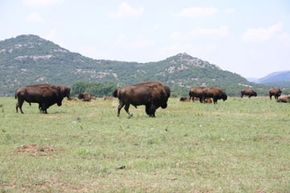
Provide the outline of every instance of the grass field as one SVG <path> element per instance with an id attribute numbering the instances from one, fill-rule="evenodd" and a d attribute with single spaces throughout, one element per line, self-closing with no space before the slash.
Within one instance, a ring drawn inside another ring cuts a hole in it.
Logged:
<path id="1" fill-rule="evenodd" d="M 105 101 L 101 99 L 88 103 L 77 101 L 65 101 L 62 107 L 53 106 L 49 110 L 47 115 L 39 113 L 37 104 L 30 106 L 26 103 L 23 108 L 25 114 L 15 114 L 15 98 L 1 98 L 0 100 L 0 192 L 46 192 L 123 192 L 164 192 L 221 193 L 290 193 L 290 104 L 282 104 L 271 101 L 267 98 L 230 98 L 225 102 L 219 101 L 217 105 L 196 103 L 180 102 L 176 99 L 170 99 L 167 110 L 157 109 L 156 118 L 150 118 L 144 114 L 144 107 L 129 108 L 134 115 L 130 120 L 123 109 L 118 119 L 116 115 L 117 100 Z"/>

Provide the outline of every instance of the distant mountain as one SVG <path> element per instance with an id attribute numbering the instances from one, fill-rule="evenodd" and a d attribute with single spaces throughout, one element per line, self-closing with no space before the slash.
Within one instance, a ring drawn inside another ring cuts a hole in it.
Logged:
<path id="1" fill-rule="evenodd" d="M 290 87 L 290 71 L 282 71 L 280 72 L 275 72 L 268 75 L 264 77 L 257 80 L 257 82 L 263 84 L 271 86 L 286 87 Z"/>
<path id="2" fill-rule="evenodd" d="M 227 71 L 222 70 L 217 66 L 197 58 L 191 56 L 185 53 L 181 53 L 161 61 L 145 63 L 129 62 L 106 60 L 98 60 L 85 57 L 77 53 L 71 52 L 50 41 L 41 38 L 35 35 L 21 35 L 14 38 L 8 39 L 0 42 L 0 95 L 13 95 L 16 88 L 24 85 L 47 82 L 57 84 L 62 84 L 71 85 L 78 81 L 97 82 L 113 82 L 122 85 L 130 84 L 148 80 L 159 80 L 167 84 L 172 88 L 173 92 L 180 93 L 187 93 L 190 87 L 199 85 L 218 86 L 226 89 L 227 93 L 232 94 L 238 93 L 240 89 L 246 85 L 253 85 L 249 81 L 237 74 Z"/>

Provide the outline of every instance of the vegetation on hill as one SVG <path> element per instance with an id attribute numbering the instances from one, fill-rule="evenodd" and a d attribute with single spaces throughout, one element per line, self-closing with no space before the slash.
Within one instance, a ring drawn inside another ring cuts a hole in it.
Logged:
<path id="1" fill-rule="evenodd" d="M 95 83 L 81 82 L 77 82 L 72 85 L 72 90 L 71 95 L 75 95 L 75 96 L 81 93 L 87 92 L 95 96 L 100 97 L 107 96 L 111 96 L 113 92 L 116 88 L 116 84 L 112 83 Z"/>
<path id="2" fill-rule="evenodd" d="M 171 88 L 173 95 L 187 95 L 189 89 L 193 86 L 198 86 L 202 85 L 209 86 L 217 86 L 223 88 L 230 95 L 238 95 L 240 90 L 247 85 L 255 86 L 261 88 L 263 95 L 268 88 L 248 82 L 246 79 L 237 74 L 223 70 L 216 66 L 207 62 L 191 56 L 185 53 L 181 53 L 161 61 L 145 63 L 115 61 L 109 60 L 97 60 L 82 56 L 80 54 L 71 52 L 51 42 L 34 35 L 22 35 L 15 38 L 8 39 L 0 42 L 0 96 L 13 95 L 16 88 L 24 85 L 40 83 L 65 84 L 71 86 L 78 82 L 94 83 L 101 84 L 109 82 L 114 83 L 118 86 L 122 86 L 128 84 L 132 84 L 148 80 L 158 80 L 163 82 Z"/>

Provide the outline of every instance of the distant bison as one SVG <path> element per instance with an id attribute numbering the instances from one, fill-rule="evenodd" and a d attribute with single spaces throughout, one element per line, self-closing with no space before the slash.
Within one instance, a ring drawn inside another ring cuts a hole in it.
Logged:
<path id="1" fill-rule="evenodd" d="M 212 99 L 215 105 L 219 99 L 227 100 L 227 96 L 225 92 L 221 89 L 216 87 L 209 87 L 211 88 L 205 87 L 195 87 L 191 89 L 190 88 L 189 94 L 190 98 L 194 101 L 194 98 L 199 98 L 199 101 L 202 103 L 212 103 Z"/>
<path id="2" fill-rule="evenodd" d="M 17 89 L 15 93 L 15 98 L 18 100 L 16 106 L 16 112 L 18 112 L 18 108 L 19 108 L 21 113 L 23 113 L 22 106 L 24 102 L 25 101 L 29 103 L 38 103 L 39 105 L 39 109 L 45 113 L 47 113 L 47 109 L 51 106 L 55 104 L 59 106 L 63 105 L 62 104 L 62 101 L 64 97 L 68 97 L 69 99 L 69 93 L 70 89 L 68 87 L 64 86 L 58 86 L 47 84 L 39 84 L 37 85 L 30 85 L 22 87 Z"/>
<path id="3" fill-rule="evenodd" d="M 256 97 L 257 95 L 257 93 L 251 88 L 246 88 L 242 90 L 241 93 L 241 98 L 243 98 L 243 96 L 248 96 L 249 98 L 253 96 Z"/>
<path id="4" fill-rule="evenodd" d="M 278 97 L 277 102 L 288 103 L 290 103 L 290 95 L 286 95 Z"/>
<path id="5" fill-rule="evenodd" d="M 227 100 L 227 94 L 221 89 L 217 87 L 212 87 L 210 88 L 206 88 L 205 91 L 205 97 L 203 98 L 208 99 L 212 98 L 213 99 L 213 103 L 216 104 L 218 100 L 222 99 L 223 101 Z"/>
<path id="6" fill-rule="evenodd" d="M 157 81 L 148 81 L 150 82 L 145 82 L 133 85 L 126 86 L 121 88 L 117 88 L 113 93 L 113 96 L 118 98 L 119 99 L 119 103 L 117 116 L 121 115 L 120 114 L 120 110 L 124 107 L 130 118 L 133 115 L 129 113 L 129 108 L 130 104 L 136 107 L 140 105 L 145 105 L 145 110 L 147 115 L 151 117 L 155 117 L 155 113 L 156 111 L 159 107 L 164 108 L 166 108 L 168 99 L 170 96 L 170 88 Z"/>
<path id="7" fill-rule="evenodd" d="M 190 97 L 180 97 L 179 101 L 184 102 L 189 102 L 191 100 Z"/>
<path id="8" fill-rule="evenodd" d="M 204 102 L 205 96 L 205 94 L 207 87 L 202 87 L 203 86 L 199 87 L 194 87 L 190 89 L 189 94 L 190 99 L 194 102 L 195 98 L 198 98 L 201 103 Z"/>
<path id="9" fill-rule="evenodd" d="M 269 96 L 272 101 L 272 96 L 274 96 L 277 101 L 278 97 L 280 97 L 282 93 L 281 89 L 279 88 L 271 88 L 269 91 Z"/>
<path id="10" fill-rule="evenodd" d="M 89 93 L 85 92 L 84 93 L 80 93 L 78 96 L 78 100 L 79 99 L 83 101 L 88 102 L 92 100 L 92 99 L 96 99 L 96 97 Z"/>

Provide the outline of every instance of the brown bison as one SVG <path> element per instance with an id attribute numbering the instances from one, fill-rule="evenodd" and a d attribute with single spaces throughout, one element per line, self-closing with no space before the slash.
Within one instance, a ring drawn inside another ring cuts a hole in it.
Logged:
<path id="1" fill-rule="evenodd" d="M 180 97 L 179 101 L 184 102 L 189 102 L 191 100 L 190 97 L 186 97 L 182 96 L 184 97 Z"/>
<path id="2" fill-rule="evenodd" d="M 212 99 L 215 105 L 219 99 L 227 100 L 227 96 L 225 92 L 221 89 L 216 87 L 207 88 L 209 87 L 194 87 L 189 91 L 189 95 L 192 99 L 194 102 L 194 98 L 199 98 L 199 101 L 202 103 L 212 103 Z"/>
<path id="3" fill-rule="evenodd" d="M 51 106 L 55 104 L 59 106 L 63 105 L 62 104 L 62 101 L 64 97 L 69 97 L 68 87 L 62 86 L 58 86 L 47 84 L 40 84 L 36 85 L 30 85 L 22 87 L 17 89 L 15 93 L 15 98 L 18 100 L 16 106 L 16 112 L 18 112 L 18 108 L 19 108 L 21 113 L 23 113 L 22 106 L 24 102 L 25 101 L 29 103 L 29 104 L 34 103 L 38 103 L 40 111 L 47 113 L 47 109 Z"/>
<path id="4" fill-rule="evenodd" d="M 196 98 L 199 98 L 199 100 L 201 103 L 204 102 L 205 96 L 205 92 L 207 88 L 208 87 L 194 87 L 190 89 L 189 94 L 190 99 L 194 102 L 195 97 Z"/>
<path id="5" fill-rule="evenodd" d="M 272 100 L 272 96 L 274 96 L 277 101 L 278 97 L 280 97 L 282 93 L 281 89 L 279 88 L 272 88 L 269 90 L 269 94 L 270 100 Z"/>
<path id="6" fill-rule="evenodd" d="M 92 95 L 92 94 L 85 92 L 84 93 L 80 93 L 78 96 L 78 100 L 79 99 L 83 101 L 88 102 L 92 100 L 92 99 L 96 99 L 95 96 Z"/>
<path id="7" fill-rule="evenodd" d="M 290 103 L 290 95 L 286 95 L 278 97 L 277 102 Z"/>
<path id="8" fill-rule="evenodd" d="M 216 104 L 218 100 L 222 99 L 223 101 L 227 100 L 227 94 L 221 89 L 216 87 L 212 87 L 210 88 L 206 88 L 205 90 L 205 94 L 204 99 L 208 99 L 212 98 L 213 99 L 213 103 Z"/>
<path id="9" fill-rule="evenodd" d="M 66 97 L 70 100 L 70 90 L 72 90 L 68 87 L 64 85 L 53 85 L 46 83 L 42 83 L 44 84 L 39 84 L 29 85 L 25 87 L 51 87 L 58 88 L 60 91 L 61 95 L 63 98 Z"/>
<path id="10" fill-rule="evenodd" d="M 145 82 L 133 85 L 126 86 L 121 88 L 117 88 L 113 93 L 113 96 L 118 98 L 119 99 L 119 103 L 117 116 L 121 115 L 120 114 L 120 110 L 124 107 L 130 118 L 133 115 L 129 113 L 129 108 L 130 104 L 136 107 L 140 105 L 145 105 L 145 113 L 151 117 L 155 117 L 155 113 L 156 111 L 159 107 L 164 108 L 166 108 L 168 99 L 170 96 L 170 88 L 157 81 L 151 81 L 149 82 Z"/>
<path id="11" fill-rule="evenodd" d="M 257 95 L 257 93 L 251 88 L 246 88 L 242 90 L 241 93 L 241 98 L 243 98 L 243 96 L 248 96 L 249 98 L 253 96 L 256 97 Z"/>

